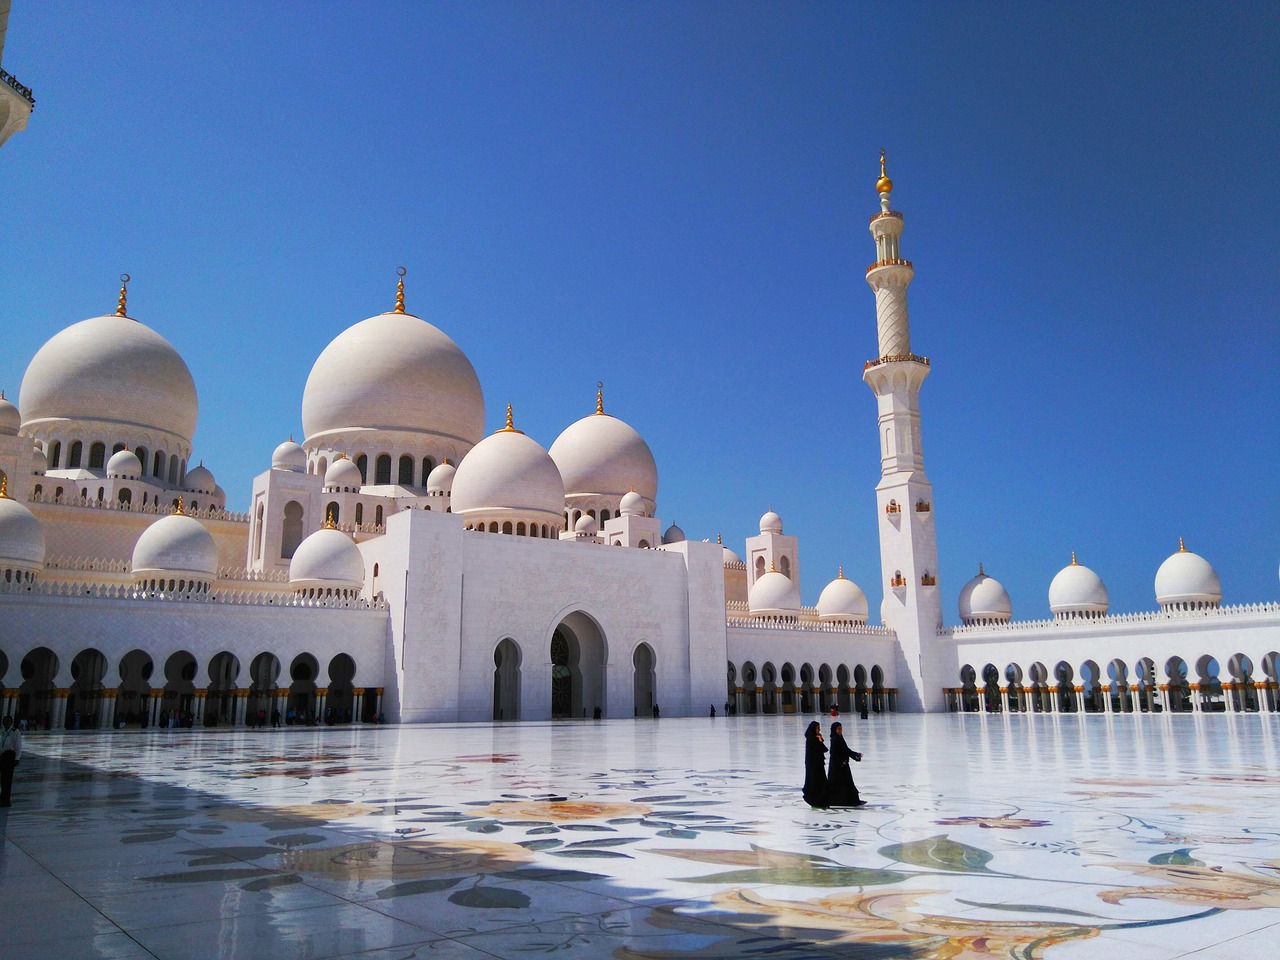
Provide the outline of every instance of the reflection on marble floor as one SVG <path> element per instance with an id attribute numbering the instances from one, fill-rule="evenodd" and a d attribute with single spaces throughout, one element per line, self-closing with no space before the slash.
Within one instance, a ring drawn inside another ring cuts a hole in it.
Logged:
<path id="1" fill-rule="evenodd" d="M 253 731 L 140 731 L 28 736 L 11 810 L 0 812 L 0 901 L 6 905 L 5 956 L 75 958 L 543 957 L 679 960 L 683 958 L 1080 958 L 1275 957 L 1280 937 L 1280 784 L 1275 741 L 1280 719 L 1271 715 L 1023 716 L 948 715 L 845 718 L 846 737 L 866 758 L 854 771 L 869 806 L 856 811 L 814 811 L 801 801 L 803 717 L 765 717 Z"/>

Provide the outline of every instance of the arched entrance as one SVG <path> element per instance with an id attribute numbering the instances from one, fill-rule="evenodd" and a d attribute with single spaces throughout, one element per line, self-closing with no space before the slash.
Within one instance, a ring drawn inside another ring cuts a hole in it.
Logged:
<path id="1" fill-rule="evenodd" d="M 239 660 L 230 652 L 224 651 L 215 655 L 210 661 L 208 669 L 209 679 L 205 701 L 204 722 L 206 726 L 217 726 L 219 722 L 234 722 L 235 695 L 237 690 L 236 683 L 240 668 Z"/>
<path id="2" fill-rule="evenodd" d="M 505 638 L 496 646 L 494 653 L 495 667 L 493 681 L 493 720 L 519 720 L 520 710 L 519 696 L 521 683 L 520 656 L 520 649 L 511 638 Z"/>
<path id="3" fill-rule="evenodd" d="M 145 728 L 149 723 L 151 695 L 150 679 L 155 668 L 151 656 L 138 648 L 127 653 L 119 665 L 120 684 L 117 696 L 114 720 L 118 727 L 119 723 L 137 724 Z"/>
<path id="4" fill-rule="evenodd" d="M 603 634 L 596 622 L 584 612 L 577 611 L 564 618 L 554 631 L 550 643 L 551 675 L 551 714 L 553 719 L 587 717 L 587 711 L 599 707 L 602 711 L 606 709 L 604 676 L 607 653 Z"/>
<path id="5" fill-rule="evenodd" d="M 317 687 L 316 680 L 319 675 L 319 662 L 311 653 L 302 653 L 295 657 L 291 664 L 290 671 L 291 684 L 289 690 L 286 714 L 286 724 L 312 724 L 316 721 L 315 712 Z"/>
<path id="6" fill-rule="evenodd" d="M 169 656 L 164 668 L 166 681 L 163 694 L 162 719 L 161 726 L 179 727 L 189 725 L 193 716 L 194 696 L 194 681 L 198 668 L 196 658 L 187 651 L 179 651 Z"/>
<path id="7" fill-rule="evenodd" d="M 68 697 L 66 723 L 66 729 L 85 729 L 97 727 L 101 711 L 101 702 L 104 688 L 102 682 L 107 666 L 105 656 L 97 649 L 87 649 L 80 652 L 72 661 L 71 670 L 73 681 Z"/>
<path id="8" fill-rule="evenodd" d="M 252 726 L 264 726 L 275 721 L 279 718 L 273 715 L 279 711 L 276 705 L 276 681 L 281 671 L 280 659 L 269 653 L 261 653 L 255 657 L 250 666 L 250 688 L 246 709 L 247 713 L 246 724 Z"/>
<path id="9" fill-rule="evenodd" d="M 328 724 L 352 722 L 354 707 L 354 689 L 353 682 L 357 668 L 354 660 L 349 654 L 341 653 L 332 658 L 328 667 L 329 682 L 325 703 L 324 722 Z"/>
<path id="10" fill-rule="evenodd" d="M 52 723 L 55 697 L 54 681 L 60 666 L 58 656 L 49 648 L 39 647 L 27 654 L 20 663 L 22 682 L 19 689 L 18 717 L 27 719 L 39 729 L 48 729 Z"/>
<path id="11" fill-rule="evenodd" d="M 646 642 L 637 646 L 633 656 L 633 699 L 635 716 L 652 716 L 656 700 L 656 689 L 655 670 L 656 658 L 653 651 Z"/>

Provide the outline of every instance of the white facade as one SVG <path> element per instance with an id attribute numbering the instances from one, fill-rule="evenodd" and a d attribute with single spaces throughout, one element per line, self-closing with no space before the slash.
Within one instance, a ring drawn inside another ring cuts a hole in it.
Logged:
<path id="1" fill-rule="evenodd" d="M 1087 710 L 1276 709 L 1280 605 L 1221 608 L 1222 586 L 1210 563 L 1182 548 L 1162 566 L 1154 584 L 1159 612 L 1112 615 L 1102 578 L 1074 560 L 1049 585 L 1054 620 L 1020 624 L 1004 587 L 981 571 L 958 592 L 961 627 L 944 628 L 933 491 L 924 469 L 920 391 L 931 365 L 912 352 L 906 292 L 915 272 L 900 250 L 903 224 L 881 166 L 880 211 L 870 220 L 877 256 L 866 275 L 875 297 L 879 354 L 862 372 L 876 399 L 882 476 L 867 504 L 879 517 L 882 582 L 881 625 L 868 624 L 867 594 L 840 574 L 808 608 L 800 600 L 800 543 L 769 510 L 739 555 L 720 543 L 695 542 L 658 519 L 658 467 L 641 434 L 597 405 L 547 447 L 517 430 L 510 406 L 505 428 L 483 437 L 484 401 L 472 364 L 445 332 L 406 311 L 402 278 L 393 310 L 358 322 L 322 346 L 301 399 L 306 437 L 281 443 L 253 483 L 248 513 L 231 513 L 209 467 L 191 464 L 198 403 L 186 364 L 161 335 L 128 316 L 123 286 L 116 313 L 74 324 L 51 339 L 31 361 L 18 403 L 0 402 L 0 710 L 61 727 L 179 720 L 194 723 L 509 720 L 667 715 L 881 709 Z"/>

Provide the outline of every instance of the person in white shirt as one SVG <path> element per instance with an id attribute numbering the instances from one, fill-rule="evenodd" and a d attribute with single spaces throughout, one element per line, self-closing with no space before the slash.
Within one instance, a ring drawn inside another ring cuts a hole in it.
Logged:
<path id="1" fill-rule="evenodd" d="M 11 792 L 14 770 L 21 757 L 22 749 L 22 735 L 14 725 L 12 716 L 5 716 L 0 721 L 0 807 L 11 807 Z"/>

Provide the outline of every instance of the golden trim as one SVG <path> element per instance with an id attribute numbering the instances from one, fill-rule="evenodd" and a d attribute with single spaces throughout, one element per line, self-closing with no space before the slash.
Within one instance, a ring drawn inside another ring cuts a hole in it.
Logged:
<path id="1" fill-rule="evenodd" d="M 404 277 L 407 271 L 402 265 L 397 270 L 398 275 L 396 303 L 392 312 L 398 314 L 405 314 L 404 281 Z"/>
<path id="2" fill-rule="evenodd" d="M 121 284 L 116 313 L 115 315 L 119 317 L 127 317 L 126 307 L 127 293 L 127 284 L 131 279 L 129 274 L 125 273 L 120 276 Z"/>

